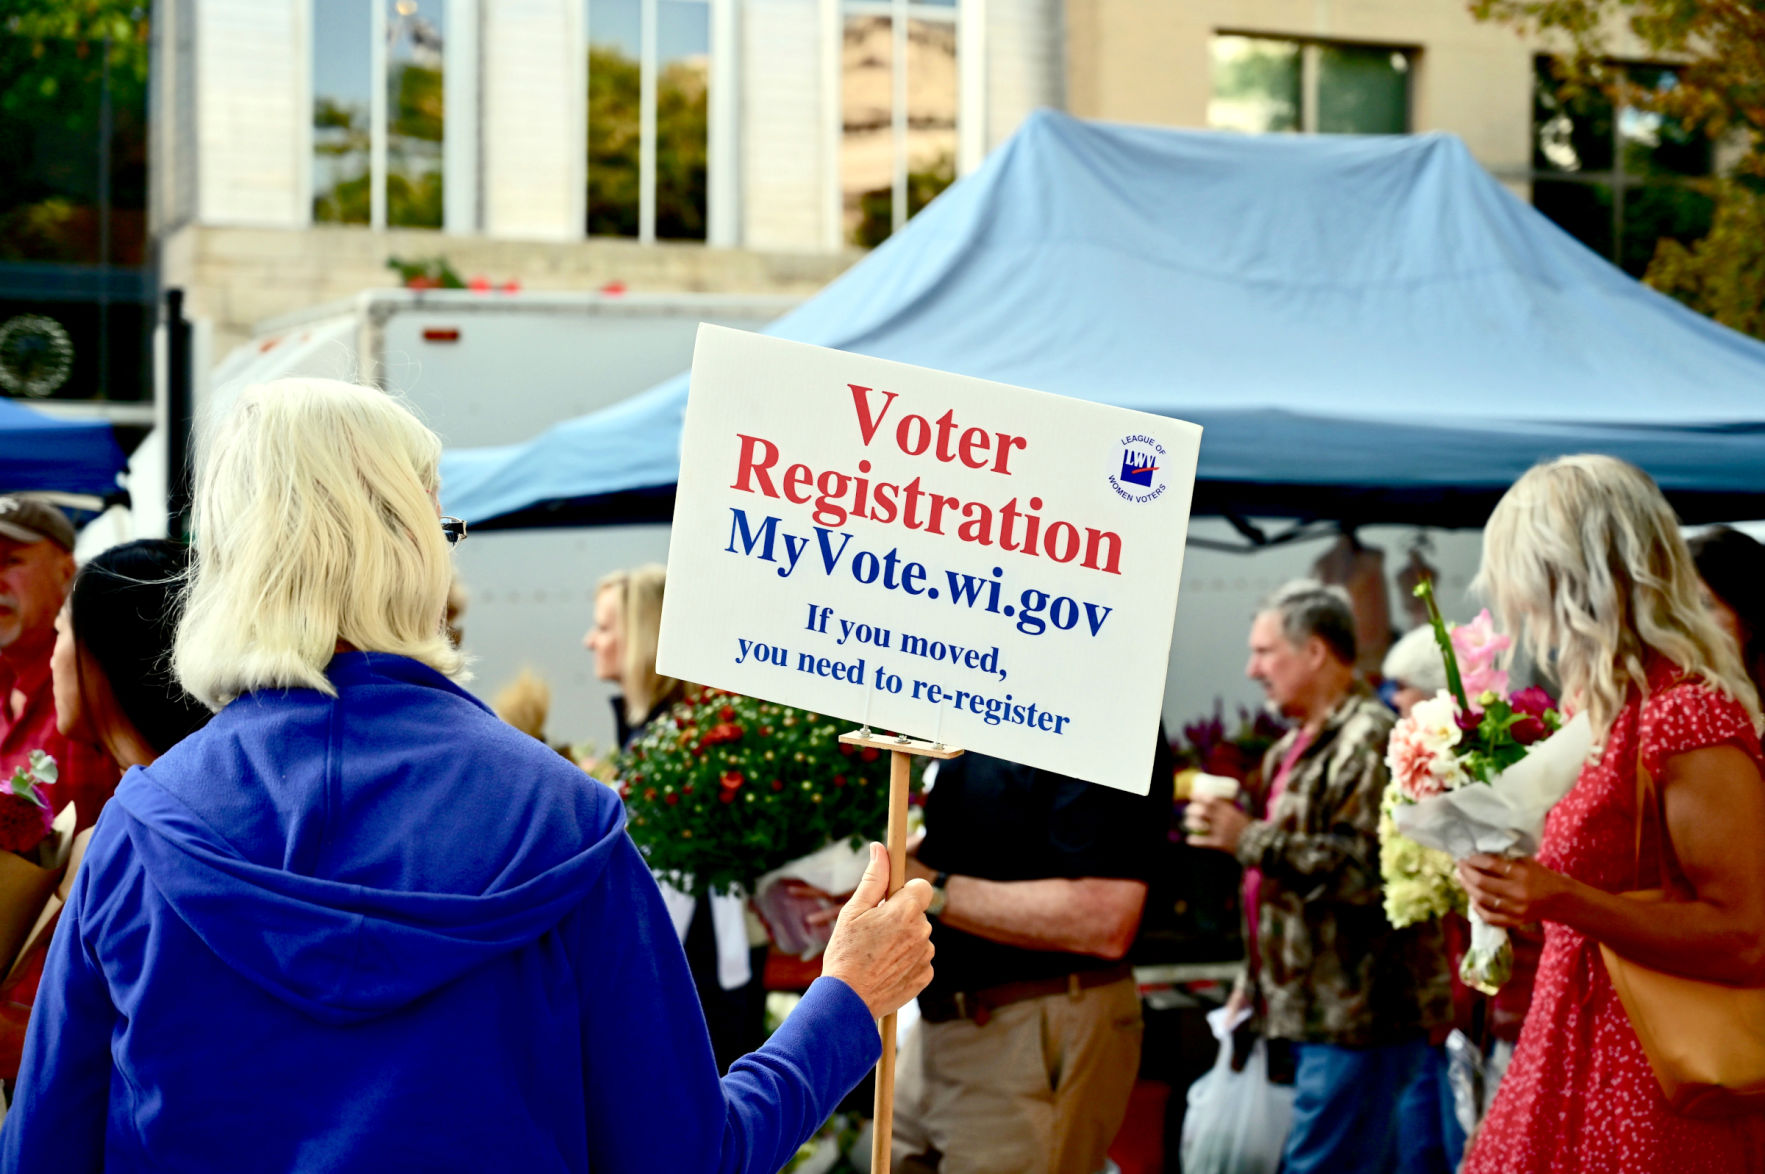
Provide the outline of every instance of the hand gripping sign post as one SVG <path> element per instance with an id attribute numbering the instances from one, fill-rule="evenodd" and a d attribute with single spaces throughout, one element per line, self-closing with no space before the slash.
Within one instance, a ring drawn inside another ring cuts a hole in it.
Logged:
<path id="1" fill-rule="evenodd" d="M 950 756 L 946 743 L 1136 793 L 1146 793 L 1155 748 L 1201 429 L 1180 421 L 707 325 L 697 335 L 657 662 L 663 674 L 858 722 L 865 728 L 843 739 L 894 753 L 889 814 L 890 892 L 899 889 L 904 872 L 908 755 Z M 873 1169 L 887 1170 L 895 1031 L 884 1021 Z M 872 735 L 872 726 L 902 732 L 899 739 Z"/>

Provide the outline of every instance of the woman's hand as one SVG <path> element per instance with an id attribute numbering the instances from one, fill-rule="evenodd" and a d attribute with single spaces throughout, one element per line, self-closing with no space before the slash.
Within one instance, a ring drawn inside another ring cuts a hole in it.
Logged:
<path id="1" fill-rule="evenodd" d="M 1568 878 L 1541 865 L 1530 857 L 1505 857 L 1476 853 L 1458 863 L 1457 872 L 1476 912 L 1489 925 L 1506 929 L 1552 918 L 1551 909 L 1571 882 Z"/>
<path id="2" fill-rule="evenodd" d="M 925 880 L 910 880 L 893 897 L 886 897 L 890 868 L 888 855 L 880 843 L 870 845 L 871 860 L 858 887 L 839 914 L 825 953 L 822 974 L 844 980 L 866 1003 L 875 1019 L 892 1013 L 922 991 L 932 978 L 931 924 L 924 913 L 934 894 Z"/>

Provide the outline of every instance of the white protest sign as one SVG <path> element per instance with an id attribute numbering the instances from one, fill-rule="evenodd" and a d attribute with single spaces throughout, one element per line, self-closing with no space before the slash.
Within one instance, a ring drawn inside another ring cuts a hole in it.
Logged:
<path id="1" fill-rule="evenodd" d="M 663 674 L 912 735 L 1141 794 L 1148 788 L 1162 703 L 1201 428 L 1176 420 L 703 324 L 699 329 L 685 423 L 658 659 Z"/>

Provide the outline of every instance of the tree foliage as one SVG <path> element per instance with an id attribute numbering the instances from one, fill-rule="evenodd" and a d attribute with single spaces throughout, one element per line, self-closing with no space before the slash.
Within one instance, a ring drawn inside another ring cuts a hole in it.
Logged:
<path id="1" fill-rule="evenodd" d="M 590 235 L 638 236 L 641 134 L 641 69 L 638 61 L 614 47 L 593 44 L 588 51 L 587 229 Z M 657 76 L 656 123 L 656 232 L 657 238 L 703 240 L 706 236 L 708 96 L 706 72 L 690 62 L 664 63 Z"/>
<path id="2" fill-rule="evenodd" d="M 1765 339 L 1765 0 L 1470 0 L 1477 18 L 1496 21 L 1563 43 L 1560 72 L 1570 84 L 1604 89 L 1617 103 L 1666 115 L 1720 143 L 1721 177 L 1699 185 L 1715 204 L 1708 235 L 1687 245 L 1668 238 L 1659 241 L 1644 281 L 1727 325 Z M 1615 55 L 1614 33 L 1631 32 L 1648 53 L 1679 66 L 1676 85 L 1658 88 L 1633 85 Z"/>
<path id="3" fill-rule="evenodd" d="M 933 160 L 909 171 L 907 177 L 907 217 L 911 219 L 955 181 L 955 161 L 952 155 L 943 153 Z M 859 200 L 861 219 L 852 234 L 853 243 L 865 248 L 875 248 L 892 234 L 893 188 L 884 188 L 862 193 Z"/>
<path id="4" fill-rule="evenodd" d="M 146 6 L 119 0 L 8 0 L 0 25 L 0 183 L 0 259 L 89 263 L 99 261 L 101 179 L 108 181 L 113 262 L 138 262 L 144 247 L 147 176 L 147 89 L 149 46 Z M 109 84 L 110 136 L 107 152 L 102 136 L 104 89 Z"/>
<path id="5" fill-rule="evenodd" d="M 393 226 L 441 228 L 443 222 L 443 182 L 441 152 L 445 132 L 443 75 L 440 69 L 412 63 L 398 63 L 389 70 L 388 149 L 386 184 L 387 222 Z M 314 219 L 321 222 L 366 224 L 370 221 L 371 201 L 369 113 L 366 107 L 319 95 L 314 102 L 315 153 L 327 160 L 334 180 L 313 196 Z"/>
<path id="6" fill-rule="evenodd" d="M 1765 340 L 1765 198 L 1756 190 L 1734 180 L 1720 181 L 1711 232 L 1688 246 L 1674 240 L 1662 240 L 1646 277 L 1649 284 L 1736 330 Z"/>

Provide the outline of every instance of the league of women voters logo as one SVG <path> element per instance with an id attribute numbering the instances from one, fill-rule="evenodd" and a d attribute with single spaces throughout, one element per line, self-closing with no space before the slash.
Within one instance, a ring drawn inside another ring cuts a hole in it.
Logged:
<path id="1" fill-rule="evenodd" d="M 1121 437 L 1115 449 L 1119 459 L 1119 472 L 1108 477 L 1111 488 L 1122 498 L 1135 503 L 1145 503 L 1161 497 L 1168 486 L 1163 474 L 1163 465 L 1166 449 L 1153 438 L 1138 433 Z"/>

